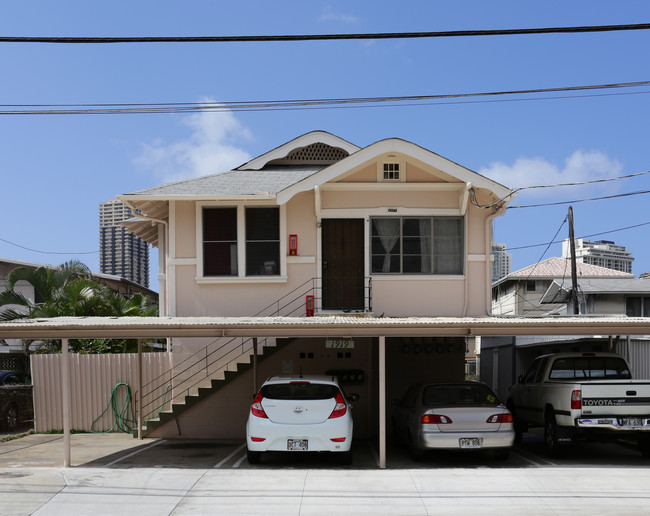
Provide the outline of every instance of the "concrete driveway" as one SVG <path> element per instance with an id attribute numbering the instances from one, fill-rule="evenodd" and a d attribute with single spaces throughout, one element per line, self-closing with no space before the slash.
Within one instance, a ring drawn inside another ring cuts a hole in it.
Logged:
<path id="1" fill-rule="evenodd" d="M 61 435 L 35 434 L 0 444 L 0 514 L 7 515 L 180 515 L 323 515 L 327 514 L 364 515 L 503 515 L 592 514 L 645 514 L 650 503 L 650 470 L 645 461 L 632 454 L 623 464 L 602 466 L 570 462 L 561 465 L 532 459 L 516 452 L 507 463 L 480 458 L 435 457 L 420 464 L 399 463 L 399 457 L 389 455 L 389 469 L 378 470 L 372 446 L 365 442 L 355 444 L 355 465 L 342 467 L 324 456 L 277 456 L 255 467 L 246 464 L 243 442 L 136 440 L 125 434 L 94 435 L 78 434 L 72 436 L 72 467 L 63 468 L 63 439 Z"/>

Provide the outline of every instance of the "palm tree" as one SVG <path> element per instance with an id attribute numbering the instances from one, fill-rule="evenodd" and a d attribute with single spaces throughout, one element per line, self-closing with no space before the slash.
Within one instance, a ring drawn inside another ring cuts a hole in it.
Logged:
<path id="1" fill-rule="evenodd" d="M 138 293 L 127 299 L 93 278 L 87 266 L 78 261 L 69 261 L 57 268 L 39 267 L 35 269 L 27 267 L 18 267 L 9 273 L 6 280 L 6 290 L 0 294 L 0 320 L 7 321 L 22 318 L 42 318 L 76 316 L 158 316 L 157 306 L 153 305 L 148 297 Z M 137 341 L 122 339 L 94 339 L 92 340 L 70 340 L 70 350 L 84 353 L 123 352 L 131 351 L 137 347 Z M 22 279 L 34 287 L 35 301 L 14 290 L 16 283 Z M 48 340 L 40 342 L 39 351 L 59 352 L 61 344 L 59 340 Z M 25 349 L 27 353 L 32 341 L 24 341 Z"/>

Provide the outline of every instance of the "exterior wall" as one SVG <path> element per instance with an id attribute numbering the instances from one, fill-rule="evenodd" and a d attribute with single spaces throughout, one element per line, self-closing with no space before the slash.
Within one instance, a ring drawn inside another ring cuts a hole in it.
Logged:
<path id="1" fill-rule="evenodd" d="M 286 277 L 256 278 L 200 279 L 197 238 L 197 205 L 193 202 L 175 202 L 172 224 L 173 228 L 172 249 L 174 309 L 170 315 L 185 316 L 231 316 L 254 315 L 306 282 L 310 285 L 296 294 L 297 315 L 304 315 L 304 310 L 299 306 L 312 285 L 309 281 L 320 276 L 320 231 L 315 207 L 317 203 L 314 191 L 297 194 L 286 205 L 286 235 L 298 235 L 298 257 L 286 257 Z M 465 275 L 441 276 L 372 275 L 372 312 L 392 316 L 444 315 L 448 316 L 485 315 L 489 308 L 489 285 L 491 270 L 487 268 L 491 247 L 491 235 L 485 235 L 488 211 L 469 206 L 466 213 L 465 242 L 466 260 Z M 327 183 L 320 194 L 320 217 L 325 218 L 363 218 L 365 225 L 366 270 L 363 275 L 369 276 L 369 248 L 370 216 L 380 213 L 387 207 L 397 207 L 396 216 L 423 214 L 460 214 L 460 197 L 457 185 L 443 191 L 391 190 L 339 190 L 328 190 Z M 363 179 L 376 185 L 377 163 L 373 162 L 344 178 L 357 184 Z M 441 180 L 416 167 L 410 167 L 407 178 L 416 177 L 419 182 L 426 176 L 436 181 Z"/>
<path id="2" fill-rule="evenodd" d="M 626 315 L 626 303 L 624 295 L 616 294 L 600 294 L 598 295 L 592 295 L 588 296 L 588 304 L 592 311 L 588 312 L 595 314 L 602 314 L 613 315 L 615 314 Z"/>
<path id="3" fill-rule="evenodd" d="M 72 401 L 71 406 L 71 429 L 83 431 L 109 431 L 113 424 L 113 414 L 110 409 L 102 416 L 103 412 L 109 405 L 113 388 L 120 382 L 127 383 L 135 397 L 137 390 L 138 358 L 136 354 L 85 355 L 79 354 L 69 354 Z M 62 404 L 62 370 L 63 354 L 41 354 L 31 356 L 31 371 L 33 384 L 35 432 L 45 432 L 63 429 Z M 146 407 L 159 402 L 152 396 L 163 396 L 171 363 L 169 353 L 143 353 L 143 385 L 153 381 L 152 386 L 160 386 L 151 397 L 145 398 L 144 403 Z M 118 402 L 123 403 L 126 390 L 122 387 L 118 392 Z M 93 422 L 101 416 L 93 428 Z"/>
<path id="4" fill-rule="evenodd" d="M 246 372 L 209 397 L 182 413 L 177 419 L 177 423 L 170 423 L 154 431 L 150 436 L 167 438 L 244 439 L 246 422 L 253 397 L 262 381 L 270 376 L 279 375 L 323 374 L 329 371 L 345 369 L 360 370 L 365 374 L 360 384 L 342 384 L 345 392 L 359 394 L 360 399 L 353 403 L 354 417 L 354 438 L 366 438 L 376 436 L 378 429 L 378 410 L 377 339 L 354 339 L 354 350 L 335 350 L 326 348 L 324 339 L 296 339 L 267 359 L 258 364 L 258 381 L 256 386 L 252 371 Z M 464 378 L 464 356 L 465 344 L 463 338 L 432 339 L 401 339 L 391 338 L 386 341 L 387 383 L 386 388 L 387 412 L 390 419 L 392 401 L 401 399 L 407 388 L 414 382 L 459 381 Z"/>

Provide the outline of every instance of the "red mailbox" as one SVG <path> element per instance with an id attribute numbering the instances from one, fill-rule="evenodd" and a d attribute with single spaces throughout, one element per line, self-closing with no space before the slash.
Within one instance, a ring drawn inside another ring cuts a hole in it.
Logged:
<path id="1" fill-rule="evenodd" d="M 306 317 L 313 317 L 314 315 L 314 296 L 312 295 L 307 295 L 306 298 Z"/>

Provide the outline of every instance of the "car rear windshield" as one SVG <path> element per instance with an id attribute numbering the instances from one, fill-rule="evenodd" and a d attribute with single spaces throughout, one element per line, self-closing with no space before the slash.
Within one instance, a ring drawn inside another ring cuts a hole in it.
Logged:
<path id="1" fill-rule="evenodd" d="M 438 385 L 425 387 L 423 394 L 423 405 L 498 405 L 499 401 L 494 394 L 488 387 L 481 385 Z"/>
<path id="2" fill-rule="evenodd" d="M 614 357 L 574 357 L 558 359 L 553 363 L 549 377 L 551 379 L 579 379 L 583 380 L 618 379 L 631 379 L 631 375 L 626 363 L 622 358 Z"/>
<path id="3" fill-rule="evenodd" d="M 263 397 L 268 399 L 287 400 L 317 400 L 334 398 L 339 391 L 336 385 L 304 382 L 290 382 L 292 383 L 271 384 L 263 386 L 261 390 Z"/>

